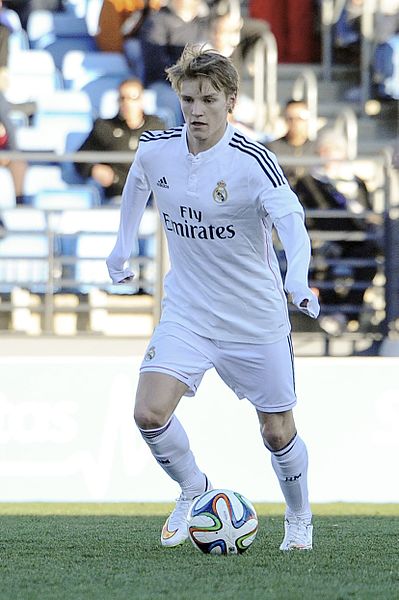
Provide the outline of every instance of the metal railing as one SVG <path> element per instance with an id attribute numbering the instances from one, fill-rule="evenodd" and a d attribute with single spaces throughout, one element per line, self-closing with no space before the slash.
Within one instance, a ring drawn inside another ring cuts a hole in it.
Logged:
<path id="1" fill-rule="evenodd" d="M 350 160 L 356 159 L 358 152 L 358 121 L 357 116 L 353 109 L 349 107 L 344 107 L 335 119 L 334 127 L 337 131 L 342 132 L 346 140 L 347 146 L 347 158 Z"/>
<path id="2" fill-rule="evenodd" d="M 104 267 L 104 277 L 101 281 L 97 275 L 92 279 L 82 279 L 76 272 L 80 264 L 90 264 L 95 272 L 95 265 L 105 266 L 105 257 L 78 256 L 60 251 L 60 239 L 77 239 L 88 231 L 83 227 L 72 233 L 66 233 L 53 226 L 58 220 L 59 212 L 46 210 L 46 227 L 44 231 L 28 230 L 9 232 L 24 239 L 27 247 L 17 253 L 0 254 L 0 271 L 9 275 L 0 282 L 0 313 L 11 313 L 23 309 L 40 314 L 42 318 L 42 332 L 48 334 L 55 334 L 54 317 L 61 313 L 85 313 L 88 318 L 93 310 L 101 308 L 112 313 L 138 313 L 151 315 L 154 326 L 160 319 L 164 277 L 167 267 L 167 257 L 164 236 L 159 222 L 155 233 L 156 241 L 155 245 L 156 251 L 153 259 L 145 256 L 133 255 L 130 260 L 130 266 L 136 277 L 131 284 L 113 285 Z M 125 300 L 131 298 L 133 302 L 117 306 L 92 304 L 90 300 L 92 291 L 101 290 L 107 295 L 114 294 L 123 296 Z M 38 238 L 46 236 L 48 252 L 46 256 L 29 256 L 29 239 Z M 55 298 L 72 295 L 85 300 L 74 306 L 58 304 Z M 22 273 L 26 272 L 26 262 L 33 265 L 39 273 L 32 279 L 21 277 L 19 266 L 24 263 Z M 151 290 L 151 302 L 142 302 L 136 292 L 140 290 Z M 21 289 L 29 291 L 29 297 L 24 296 L 22 301 L 14 300 L 15 292 Z M 147 266 L 154 266 L 154 271 L 151 277 L 147 277 L 143 272 Z M 116 231 L 105 234 L 112 240 L 116 239 Z M 103 232 L 94 233 L 90 231 L 90 236 L 104 236 Z M 101 207 L 105 217 L 109 210 Z M 139 240 L 143 240 L 145 236 L 141 235 Z"/>
<path id="3" fill-rule="evenodd" d="M 44 259 L 47 265 L 48 279 L 42 282 L 41 303 L 30 303 L 25 301 L 20 305 L 13 304 L 11 294 L 8 298 L 4 294 L 0 305 L 0 316 L 5 313 L 23 309 L 41 314 L 43 322 L 42 331 L 54 335 L 54 317 L 61 313 L 88 314 L 92 311 L 102 309 L 111 313 L 131 314 L 135 312 L 150 314 L 155 325 L 160 317 L 164 275 L 167 269 L 168 258 L 164 235 L 159 224 L 156 233 L 157 237 L 156 254 L 153 260 L 144 258 L 133 257 L 137 271 L 138 260 L 146 264 L 151 263 L 155 269 L 155 274 L 149 282 L 143 277 L 137 282 L 138 286 L 145 288 L 151 286 L 153 294 L 144 307 L 140 302 L 140 298 L 131 296 L 135 303 L 129 304 L 112 305 L 106 302 L 94 305 L 90 304 L 90 293 L 85 295 L 86 299 L 75 306 L 61 306 L 56 304 L 56 298 L 68 290 L 78 289 L 82 282 L 70 277 L 66 277 L 61 270 L 66 266 L 75 266 L 78 260 L 75 256 L 67 256 L 60 254 L 58 244 L 59 233 L 53 211 L 47 211 L 47 232 L 49 253 Z M 387 151 L 383 156 L 373 159 L 384 172 L 384 185 L 383 183 L 386 243 L 388 247 L 392 239 L 392 221 L 397 218 L 398 202 L 395 197 L 398 181 L 398 172 L 391 168 L 391 154 Z M 387 272 L 385 276 L 387 283 L 385 291 L 386 297 L 386 321 L 382 327 L 384 333 L 396 327 L 399 314 L 399 301 L 396 295 L 398 287 L 395 258 L 391 253 L 387 253 L 388 259 L 384 267 Z M 332 240 L 359 241 L 364 239 L 364 232 L 316 231 L 310 232 L 313 240 Z M 94 159 L 91 152 L 85 158 L 79 153 L 60 157 L 46 153 L 29 153 L 29 157 L 46 162 L 74 160 L 84 161 Z M 305 166 L 310 167 L 326 162 L 313 157 L 294 158 L 281 156 L 279 161 L 283 167 Z M 347 217 L 346 212 L 328 210 L 320 212 L 307 211 L 307 217 L 328 218 Z M 86 282 L 85 289 L 105 289 L 105 294 L 112 293 L 110 280 L 106 277 L 104 282 Z M 30 281 L 15 281 L 13 284 L 28 289 L 32 286 Z M 35 260 L 29 257 L 29 247 L 24 254 L 27 260 Z M 125 290 L 128 295 L 131 291 L 127 285 Z M 14 260 L 25 258 L 19 254 Z M 9 282 L 12 293 L 13 282 Z M 103 259 L 93 258 L 93 262 Z M 390 269 L 395 275 L 391 278 Z M 96 210 L 108 210 L 104 207 Z M 133 156 L 128 155 L 129 162 Z M 357 218 L 351 214 L 350 218 Z"/>
<path id="4" fill-rule="evenodd" d="M 279 107 L 277 99 L 277 66 L 278 60 L 277 49 L 277 45 L 275 37 L 271 32 L 267 32 L 255 43 L 253 53 L 254 60 L 253 69 L 253 97 L 255 105 L 255 112 L 254 127 L 256 131 L 272 130 L 278 113 Z"/>
<path id="5" fill-rule="evenodd" d="M 317 135 L 318 105 L 318 88 L 316 75 L 311 68 L 303 70 L 294 82 L 292 90 L 292 98 L 295 100 L 303 100 L 306 102 L 310 115 L 308 127 L 308 136 L 310 140 L 316 139 Z"/>

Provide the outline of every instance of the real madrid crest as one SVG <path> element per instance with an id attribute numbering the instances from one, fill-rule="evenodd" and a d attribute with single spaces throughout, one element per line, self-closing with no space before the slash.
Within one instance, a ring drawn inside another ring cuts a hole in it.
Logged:
<path id="1" fill-rule="evenodd" d="M 213 192 L 213 198 L 217 203 L 221 204 L 226 202 L 228 197 L 228 195 L 226 187 L 226 183 L 222 180 L 218 181 L 216 186 Z"/>
<path id="2" fill-rule="evenodd" d="M 146 361 L 149 361 L 153 359 L 155 356 L 155 346 L 151 346 L 147 351 L 144 357 L 145 362 Z"/>

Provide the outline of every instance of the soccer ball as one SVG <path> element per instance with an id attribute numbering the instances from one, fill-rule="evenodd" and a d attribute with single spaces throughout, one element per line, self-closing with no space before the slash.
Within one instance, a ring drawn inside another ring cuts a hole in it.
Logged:
<path id="1" fill-rule="evenodd" d="M 196 548 L 207 554 L 216 554 L 223 555 L 243 553 L 253 542 L 257 534 L 258 520 L 256 512 L 252 504 L 243 496 L 237 492 L 226 489 L 216 489 L 204 493 L 193 502 L 188 517 L 188 525 L 189 537 Z"/>

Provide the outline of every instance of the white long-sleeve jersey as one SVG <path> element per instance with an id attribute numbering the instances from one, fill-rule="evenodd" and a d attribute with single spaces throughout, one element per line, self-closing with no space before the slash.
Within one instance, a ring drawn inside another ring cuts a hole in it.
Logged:
<path id="1" fill-rule="evenodd" d="M 190 153 L 187 144 L 185 126 L 162 132 L 144 132 L 123 192 L 120 226 L 115 246 L 107 261 L 110 276 L 116 284 L 133 273 L 125 266 L 137 237 L 139 225 L 149 194 L 153 193 L 167 240 L 171 267 L 165 278 L 162 320 L 177 322 L 203 336 L 218 340 L 257 343 L 274 342 L 288 334 L 290 329 L 286 297 L 278 262 L 272 243 L 272 227 L 276 227 L 287 257 L 288 268 L 285 284 L 286 291 L 303 300 L 310 291 L 307 280 L 310 255 L 310 243 L 303 221 L 303 210 L 296 196 L 289 186 L 273 154 L 261 145 L 247 138 L 229 124 L 222 139 L 213 147 L 196 155 Z"/>

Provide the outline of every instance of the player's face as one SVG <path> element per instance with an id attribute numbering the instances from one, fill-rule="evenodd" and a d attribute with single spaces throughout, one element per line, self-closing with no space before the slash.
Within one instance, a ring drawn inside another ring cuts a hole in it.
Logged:
<path id="1" fill-rule="evenodd" d="M 190 79 L 183 81 L 180 92 L 181 105 L 183 114 L 187 124 L 189 149 L 195 154 L 208 149 L 215 145 L 223 136 L 226 128 L 227 116 L 229 109 L 233 109 L 235 101 L 235 96 L 231 95 L 227 97 L 224 91 L 217 91 L 212 85 L 208 78 L 202 77 L 200 78 Z"/>

